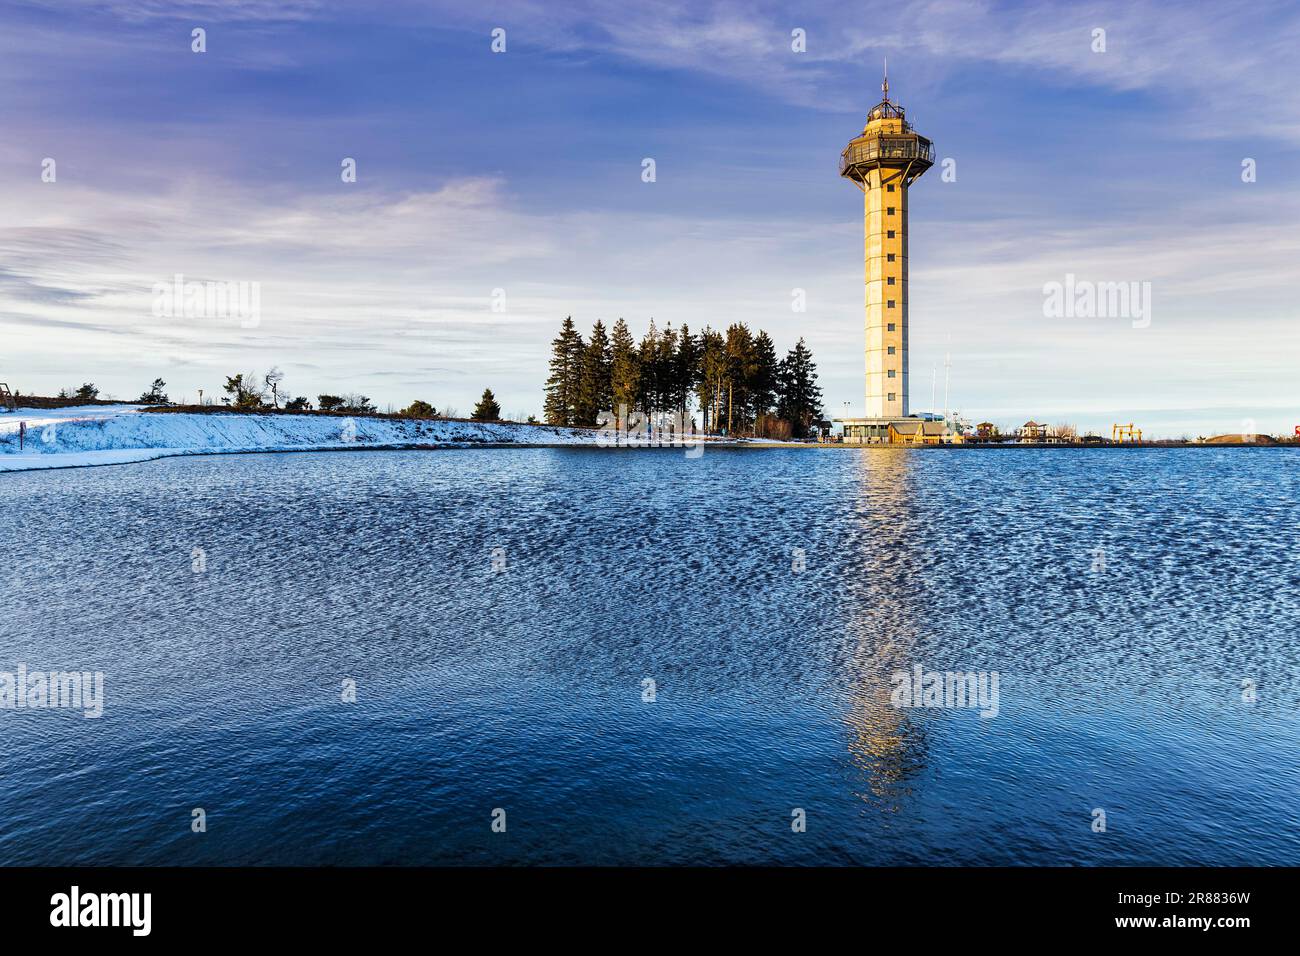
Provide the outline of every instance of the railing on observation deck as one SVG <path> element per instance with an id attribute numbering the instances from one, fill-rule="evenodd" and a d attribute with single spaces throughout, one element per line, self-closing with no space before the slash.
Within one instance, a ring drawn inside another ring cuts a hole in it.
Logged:
<path id="1" fill-rule="evenodd" d="M 859 165 L 870 165 L 882 161 L 917 161 L 932 165 L 934 161 L 934 149 L 932 144 L 923 139 L 878 137 L 871 140 L 851 144 L 842 154 L 840 162 L 840 175 L 851 167 Z"/>

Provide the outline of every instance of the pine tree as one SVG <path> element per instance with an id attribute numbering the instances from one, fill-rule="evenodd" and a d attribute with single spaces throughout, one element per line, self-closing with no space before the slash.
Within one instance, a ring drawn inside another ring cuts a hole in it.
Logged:
<path id="1" fill-rule="evenodd" d="M 611 348 L 611 387 L 613 410 L 618 415 L 620 406 L 630 410 L 636 407 L 640 389 L 641 369 L 635 343 L 624 320 L 619 317 L 613 329 Z"/>
<path id="2" fill-rule="evenodd" d="M 431 418 L 437 415 L 436 409 L 429 403 L 423 400 L 417 399 L 397 414 L 405 417 L 420 418 Z M 292 402 L 285 406 L 289 408 Z"/>
<path id="3" fill-rule="evenodd" d="M 501 416 L 501 410 L 490 388 L 485 388 L 481 398 L 472 411 L 471 418 L 478 421 L 499 421 Z"/>
<path id="4" fill-rule="evenodd" d="M 155 405 L 164 405 L 169 403 L 169 399 L 165 392 L 166 384 L 164 380 L 159 377 L 154 380 L 149 391 L 142 394 L 139 400 L 140 402 Z"/>
<path id="5" fill-rule="evenodd" d="M 816 385 L 817 376 L 816 367 L 802 337 L 801 337 L 794 348 L 787 355 L 780 365 L 780 393 L 778 408 L 780 416 L 791 424 L 793 436 L 801 438 L 808 436 L 813 421 L 822 418 L 822 395 L 820 387 Z"/>
<path id="6" fill-rule="evenodd" d="M 652 317 L 645 336 L 640 343 L 638 351 L 638 361 L 641 372 L 636 406 L 649 417 L 656 411 L 656 400 L 659 388 L 660 375 L 658 345 L 659 333 Z"/>
<path id="7" fill-rule="evenodd" d="M 677 351 L 677 335 L 670 322 L 656 343 L 655 356 L 656 375 L 655 410 L 661 413 L 676 409 L 677 375 L 676 355 Z"/>
<path id="8" fill-rule="evenodd" d="M 737 323 L 728 328 L 725 341 L 727 389 L 725 418 L 729 435 L 737 429 L 744 429 L 749 421 L 750 393 L 755 364 L 753 337 L 744 323 Z"/>
<path id="9" fill-rule="evenodd" d="M 250 372 L 235 375 L 227 378 L 224 390 L 230 398 L 222 400 L 241 410 L 259 408 L 264 405 L 265 393 L 254 374 Z"/>
<path id="10" fill-rule="evenodd" d="M 552 357 L 550 363 L 550 376 L 546 384 L 544 411 L 547 423 L 552 425 L 571 426 L 577 424 L 577 404 L 584 346 L 582 338 L 569 316 L 563 322 L 560 334 L 552 341 Z"/>
<path id="11" fill-rule="evenodd" d="M 688 410 L 689 399 L 698 382 L 700 357 L 698 339 L 690 333 L 688 326 L 684 325 L 678 337 L 677 353 L 674 357 L 675 370 L 674 379 L 675 391 L 673 402 L 685 420 Z"/>
<path id="12" fill-rule="evenodd" d="M 703 426 L 707 433 L 716 434 L 720 428 L 719 415 L 725 386 L 727 367 L 724 341 L 720 333 L 706 327 L 700 338 L 699 356 L 699 376 L 697 382 L 697 394 L 704 420 Z"/>
<path id="13" fill-rule="evenodd" d="M 760 330 L 753 343 L 753 373 L 751 383 L 751 400 L 754 419 L 771 413 L 776 402 L 779 379 L 779 362 L 772 339 L 765 331 Z"/>
<path id="14" fill-rule="evenodd" d="M 576 424 L 590 427 L 595 425 L 599 412 L 611 410 L 612 385 L 612 360 L 610 343 L 602 322 L 597 320 L 593 327 L 590 338 L 583 352 L 576 405 Z"/>

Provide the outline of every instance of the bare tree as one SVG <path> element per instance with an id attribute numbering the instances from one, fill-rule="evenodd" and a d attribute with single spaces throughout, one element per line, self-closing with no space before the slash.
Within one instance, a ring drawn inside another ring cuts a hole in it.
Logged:
<path id="1" fill-rule="evenodd" d="M 285 376 L 283 372 L 277 367 L 273 367 L 266 372 L 263 378 L 264 388 L 271 393 L 273 406 L 278 408 L 278 389 Z"/>
<path id="2" fill-rule="evenodd" d="M 1051 432 L 1054 437 L 1066 439 L 1072 439 L 1077 437 L 1077 429 L 1075 425 L 1067 423 L 1062 423 L 1053 426 Z"/>

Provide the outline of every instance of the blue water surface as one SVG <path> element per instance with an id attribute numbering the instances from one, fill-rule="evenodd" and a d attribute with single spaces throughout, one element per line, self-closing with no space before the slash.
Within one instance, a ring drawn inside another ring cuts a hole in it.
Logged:
<path id="1" fill-rule="evenodd" d="M 808 448 L 719 451 L 486 449 L 179 458 L 129 466 L 0 475 L 0 669 L 103 671 L 104 716 L 87 720 L 78 709 L 0 709 L 0 861 L 11 864 L 1300 864 L 1300 451 L 1288 449 L 905 450 Z M 998 674 L 997 716 L 966 708 L 896 708 L 893 674 L 922 669 Z M 193 809 L 204 808 L 207 832 L 192 832 Z"/>

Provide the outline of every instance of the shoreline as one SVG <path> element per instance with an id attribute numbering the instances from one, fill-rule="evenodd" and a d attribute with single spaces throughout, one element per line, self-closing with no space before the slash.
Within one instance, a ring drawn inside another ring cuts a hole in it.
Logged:
<path id="1" fill-rule="evenodd" d="M 1081 443 L 1065 442 L 1058 443 L 980 442 L 919 444 L 905 444 L 814 443 L 781 443 L 750 447 L 806 447 L 811 448 L 931 450 L 1076 450 L 1155 450 L 1197 448 L 1300 448 L 1300 442 L 1170 442 L 1132 442 Z"/>
<path id="2" fill-rule="evenodd" d="M 0 473 L 133 464 L 165 458 L 223 454 L 274 454 L 328 451 L 427 451 L 472 448 L 497 449 L 589 449 L 604 452 L 654 450 L 703 455 L 699 445 L 712 450 L 821 449 L 913 450 L 918 449 L 1124 450 L 1193 448 L 1300 447 L 1289 441 L 1251 442 L 968 442 L 949 444 L 876 444 L 786 441 L 700 435 L 700 443 L 607 443 L 605 433 L 592 429 L 505 422 L 481 422 L 451 419 L 407 419 L 383 417 L 173 411 L 162 415 L 138 406 L 119 404 L 41 410 L 26 408 L 0 419 Z M 19 424 L 27 426 L 20 449 Z"/>
<path id="3" fill-rule="evenodd" d="M 481 450 L 556 450 L 601 452 L 683 452 L 682 446 L 610 447 L 591 444 L 501 442 L 469 442 L 465 443 L 364 445 L 359 446 L 279 447 L 227 449 L 122 449 L 127 452 L 140 452 L 138 457 L 127 455 L 116 461 L 107 456 L 102 460 L 59 461 L 59 454 L 36 456 L 53 460 L 49 463 L 8 468 L 0 458 L 0 475 L 128 466 L 174 458 L 211 457 L 233 455 L 290 455 L 295 454 Z M 983 445 L 865 445 L 840 443 L 716 442 L 706 447 L 716 451 L 756 451 L 777 449 L 822 450 L 858 450 L 898 452 L 965 449 L 1042 451 L 1047 450 L 1073 451 L 1120 450 L 1128 451 L 1233 448 L 1265 448 L 1284 449 L 1298 445 L 1227 443 L 1213 445 L 1205 443 L 1118 445 L 989 444 Z"/>

